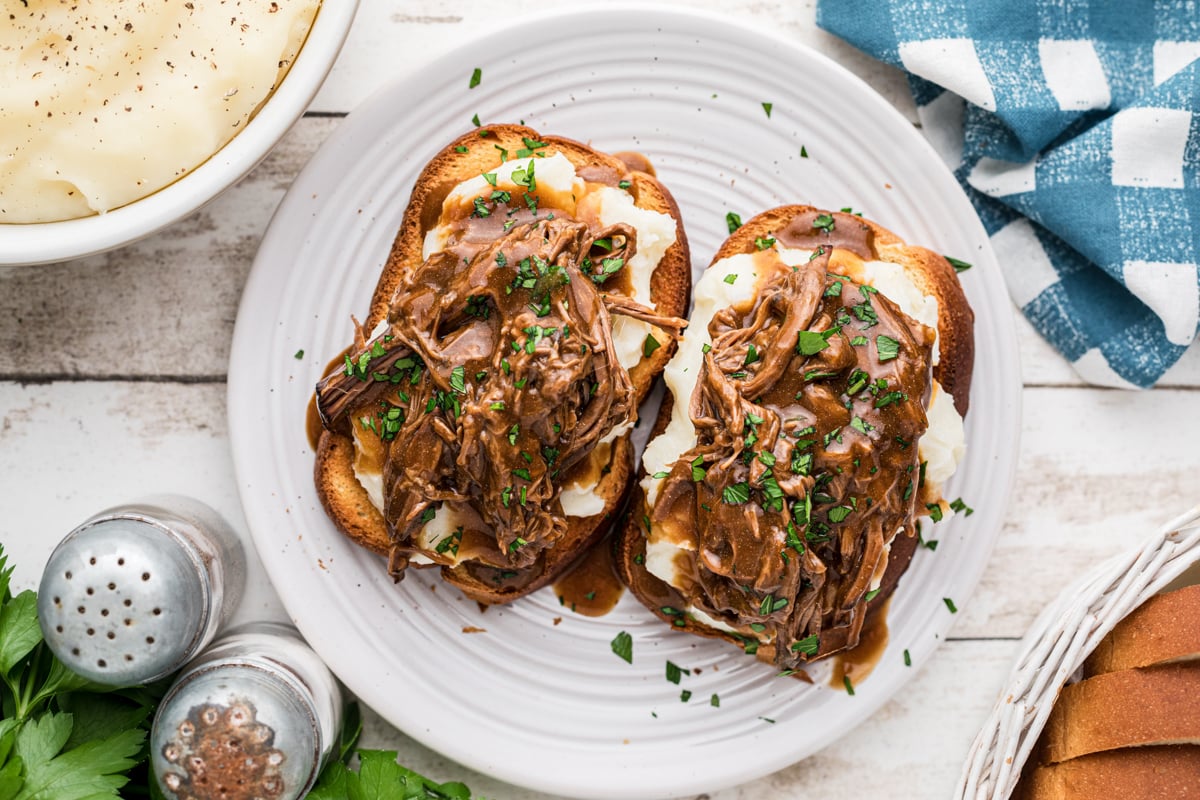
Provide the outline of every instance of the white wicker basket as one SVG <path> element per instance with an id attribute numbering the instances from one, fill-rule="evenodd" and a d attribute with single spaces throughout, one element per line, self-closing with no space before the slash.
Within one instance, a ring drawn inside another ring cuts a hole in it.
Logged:
<path id="1" fill-rule="evenodd" d="M 1012 795 L 1024 766 L 1046 723 L 1060 688 L 1081 666 L 1087 656 L 1121 619 L 1200 561 L 1200 504 L 1166 524 L 1135 550 L 1114 557 L 1067 588 L 1042 613 L 1027 632 L 1008 683 L 972 746 L 954 796 L 958 800 L 1006 800 Z"/>

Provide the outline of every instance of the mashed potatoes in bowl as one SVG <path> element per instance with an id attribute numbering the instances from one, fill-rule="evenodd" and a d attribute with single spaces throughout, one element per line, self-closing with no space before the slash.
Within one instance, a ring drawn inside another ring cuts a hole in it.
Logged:
<path id="1" fill-rule="evenodd" d="M 0 26 L 0 91 L 0 263 L 26 263 L 57 260 L 110 249 L 143 236 L 194 210 L 241 177 L 269 151 L 312 99 L 336 57 L 353 17 L 357 2 L 310 0 L 75 0 L 3 0 L 4 21 Z"/>

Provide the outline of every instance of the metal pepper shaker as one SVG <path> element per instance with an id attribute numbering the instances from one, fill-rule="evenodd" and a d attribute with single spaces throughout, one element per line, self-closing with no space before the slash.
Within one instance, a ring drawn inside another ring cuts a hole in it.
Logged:
<path id="1" fill-rule="evenodd" d="M 337 741 L 342 707 L 340 691 L 334 677 L 293 628 L 277 623 L 251 623 L 223 636 L 185 669 L 158 707 L 151 732 L 151 764 L 159 789 L 171 800 L 249 800 L 256 798 L 299 800 L 311 789 Z"/>
<path id="2" fill-rule="evenodd" d="M 209 507 L 193 499 L 179 496 L 159 496 L 102 511 L 69 533 L 52 553 L 41 579 L 38 598 L 39 619 L 47 645 L 65 665 L 90 680 L 117 687 L 150 683 L 178 670 L 211 642 L 240 600 L 245 580 L 245 558 L 240 540 L 224 520 Z"/>

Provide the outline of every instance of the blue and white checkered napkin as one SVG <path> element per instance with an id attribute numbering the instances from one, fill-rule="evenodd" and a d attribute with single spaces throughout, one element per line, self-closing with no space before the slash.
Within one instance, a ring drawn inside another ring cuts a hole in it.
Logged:
<path id="1" fill-rule="evenodd" d="M 925 133 L 961 181 L 991 237 L 1012 297 L 1029 319 L 1089 383 L 1126 387 L 1150 387 L 1196 338 L 1200 320 L 1200 64 L 1200 3 L 1190 0 L 820 0 L 817 24 L 874 56 L 907 71 Z"/>

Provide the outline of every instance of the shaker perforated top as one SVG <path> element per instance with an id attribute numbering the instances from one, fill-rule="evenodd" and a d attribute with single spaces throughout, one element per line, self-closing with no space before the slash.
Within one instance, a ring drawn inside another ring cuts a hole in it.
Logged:
<path id="1" fill-rule="evenodd" d="M 212 594 L 202 557 L 192 543 L 152 520 L 120 517 L 99 520 L 76 529 L 53 552 L 43 574 L 38 597 L 38 611 L 45 638 L 52 651 L 72 670 L 89 679 L 108 685 L 131 685 L 147 683 L 176 671 L 196 652 L 210 619 Z"/>

